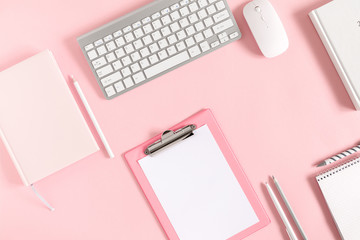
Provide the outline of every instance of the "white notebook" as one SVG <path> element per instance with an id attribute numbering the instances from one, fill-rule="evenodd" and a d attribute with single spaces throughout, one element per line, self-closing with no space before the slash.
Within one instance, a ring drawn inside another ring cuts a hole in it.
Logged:
<path id="1" fill-rule="evenodd" d="M 148 156 L 140 160 L 139 163 L 176 232 L 180 239 L 185 240 L 194 240 L 201 239 L 212 240 L 227 239 L 240 232 L 259 222 L 259 220 L 254 210 L 221 151 L 212 134 L 208 126 L 205 125 L 194 131 L 194 135 L 152 156 Z"/>
<path id="2" fill-rule="evenodd" d="M 317 180 L 323 194 L 343 240 L 360 240 L 360 158 L 356 158 L 344 164 L 330 170 L 316 177 Z"/>
<path id="3" fill-rule="evenodd" d="M 76 103 L 53 55 L 48 49 L 5 70 L 0 73 L 0 138 L 4 143 L 13 162 L 23 182 L 27 186 L 99 150 L 98 146 L 89 128 Z"/>
<path id="4" fill-rule="evenodd" d="M 360 0 L 334 0 L 309 13 L 309 15 L 332 61 L 335 66 L 352 101 L 357 110 L 360 110 L 360 43 Z"/>

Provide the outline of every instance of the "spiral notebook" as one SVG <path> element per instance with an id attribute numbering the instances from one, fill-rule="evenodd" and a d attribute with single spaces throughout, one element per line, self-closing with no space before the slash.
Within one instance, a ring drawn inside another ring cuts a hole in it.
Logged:
<path id="1" fill-rule="evenodd" d="M 346 240 L 356 240 L 360 239 L 360 189 L 359 185 L 360 181 L 360 156 L 351 160 L 345 160 L 345 163 L 319 175 L 316 178 L 330 210 L 342 238 Z"/>

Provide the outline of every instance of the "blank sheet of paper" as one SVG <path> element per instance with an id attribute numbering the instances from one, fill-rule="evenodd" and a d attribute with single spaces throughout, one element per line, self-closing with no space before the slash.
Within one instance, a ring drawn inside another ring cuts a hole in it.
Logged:
<path id="1" fill-rule="evenodd" d="M 181 240 L 225 240 L 253 225 L 259 221 L 251 205 L 216 142 L 207 125 L 205 125 L 194 131 L 194 135 L 172 146 L 157 153 L 153 156 L 148 156 L 140 160 L 139 163 L 176 232 L 178 236 Z"/>

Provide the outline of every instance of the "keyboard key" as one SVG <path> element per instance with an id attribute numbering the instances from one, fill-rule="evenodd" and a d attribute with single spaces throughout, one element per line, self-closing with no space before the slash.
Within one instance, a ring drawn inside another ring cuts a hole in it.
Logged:
<path id="1" fill-rule="evenodd" d="M 142 68 L 145 68 L 149 66 L 150 64 L 147 58 L 144 59 L 139 62 Z"/>
<path id="2" fill-rule="evenodd" d="M 170 27 L 172 32 L 175 32 L 179 30 L 180 28 L 179 24 L 177 23 L 179 22 L 176 22 L 170 25 Z"/>
<path id="3" fill-rule="evenodd" d="M 216 42 L 211 43 L 211 47 L 213 48 L 219 46 L 220 45 L 219 41 L 214 41 Z"/>
<path id="4" fill-rule="evenodd" d="M 168 8 L 164 8 L 166 9 L 161 10 L 161 14 L 164 15 L 168 14 L 170 11 L 170 9 Z"/>
<path id="5" fill-rule="evenodd" d="M 172 20 L 175 21 L 179 19 L 180 17 L 180 15 L 178 11 L 175 11 L 170 14 Z"/>
<path id="6" fill-rule="evenodd" d="M 115 70 L 119 70 L 122 66 L 121 62 L 118 60 L 114 62 L 113 61 L 112 65 L 114 69 Z"/>
<path id="7" fill-rule="evenodd" d="M 164 58 L 168 57 L 168 55 L 166 51 L 167 50 L 163 50 L 159 52 L 158 51 L 158 55 L 160 59 L 161 60 L 166 59 Z"/>
<path id="8" fill-rule="evenodd" d="M 172 10 L 173 11 L 179 8 L 181 6 L 177 3 L 173 5 L 169 8 Z"/>
<path id="9" fill-rule="evenodd" d="M 181 27 L 184 28 L 189 25 L 189 22 L 187 18 L 184 18 L 179 21 Z"/>
<path id="10" fill-rule="evenodd" d="M 212 27 L 213 30 L 215 34 L 216 34 L 225 30 L 233 26 L 233 23 L 231 19 L 227 19 L 229 20 L 225 20 L 225 21 L 218 24 Z"/>
<path id="11" fill-rule="evenodd" d="M 176 34 L 179 40 L 184 39 L 186 36 L 185 32 L 182 30 L 176 33 Z"/>
<path id="12" fill-rule="evenodd" d="M 113 72 L 113 70 L 111 66 L 112 65 L 108 65 L 104 67 L 99 69 L 99 70 L 96 71 L 99 78 L 101 78 Z"/>
<path id="13" fill-rule="evenodd" d="M 230 39 L 234 39 L 235 38 L 239 35 L 238 32 L 233 32 L 235 33 L 230 34 Z"/>
<path id="14" fill-rule="evenodd" d="M 110 86 L 106 88 L 105 87 L 105 91 L 108 97 L 110 97 L 116 93 L 113 87 L 114 86 Z"/>
<path id="15" fill-rule="evenodd" d="M 121 72 L 124 77 L 126 77 L 132 74 L 131 73 L 131 72 L 129 67 L 126 67 L 122 69 Z"/>
<path id="16" fill-rule="evenodd" d="M 161 22 L 159 21 L 161 20 L 156 20 L 152 22 L 152 25 L 155 30 L 161 28 L 162 26 Z"/>
<path id="17" fill-rule="evenodd" d="M 135 37 L 138 38 L 142 37 L 144 34 L 141 28 L 139 28 L 135 30 L 134 33 Z"/>
<path id="18" fill-rule="evenodd" d="M 193 26 L 189 26 L 191 27 L 186 28 L 186 32 L 188 36 L 193 35 L 195 32 L 195 28 Z"/>
<path id="19" fill-rule="evenodd" d="M 190 15 L 189 14 L 188 18 L 190 22 L 190 23 L 194 23 L 198 21 L 198 18 L 196 14 L 195 13 Z"/>
<path id="20" fill-rule="evenodd" d="M 153 31 L 153 29 L 150 24 L 150 23 L 144 26 L 143 27 L 144 33 L 147 34 Z"/>
<path id="21" fill-rule="evenodd" d="M 90 50 L 95 47 L 94 46 L 93 44 L 89 44 L 84 47 L 85 51 L 89 51 Z"/>
<path id="22" fill-rule="evenodd" d="M 142 38 L 142 39 L 145 45 L 147 45 L 153 42 L 150 36 L 148 35 Z"/>
<path id="23" fill-rule="evenodd" d="M 219 11 L 225 8 L 225 5 L 223 1 L 218 2 L 216 3 L 216 7 Z"/>
<path id="24" fill-rule="evenodd" d="M 190 13 L 188 8 L 186 6 L 182 8 L 179 10 L 179 11 L 182 17 L 183 15 L 183 17 L 189 14 Z"/>
<path id="25" fill-rule="evenodd" d="M 182 0 L 180 3 L 181 6 L 183 6 L 189 3 L 191 1 L 187 0 Z"/>
<path id="26" fill-rule="evenodd" d="M 151 16 L 153 20 L 160 17 L 161 16 L 159 12 L 157 12 L 155 13 Z"/>
<path id="27" fill-rule="evenodd" d="M 209 2 L 209 4 L 213 3 L 218 0 L 208 0 Z"/>
<path id="28" fill-rule="evenodd" d="M 149 44 L 149 48 L 151 52 L 152 53 L 153 53 L 159 50 L 159 48 L 157 44 L 158 43 L 154 43 L 150 45 Z"/>
<path id="29" fill-rule="evenodd" d="M 163 17 L 162 16 L 161 20 L 164 26 L 165 25 L 166 25 L 170 23 L 171 21 L 170 17 L 171 16 L 167 15 Z"/>
<path id="30" fill-rule="evenodd" d="M 124 28 L 121 30 L 125 33 L 126 33 L 130 32 L 132 29 L 132 27 L 131 26 L 128 26 Z"/>
<path id="31" fill-rule="evenodd" d="M 203 9 L 198 12 L 197 13 L 200 19 L 202 19 L 206 17 L 207 17 L 207 13 L 206 13 L 205 9 Z"/>
<path id="32" fill-rule="evenodd" d="M 203 32 L 205 37 L 205 38 L 209 38 L 209 37 L 213 36 L 213 33 L 211 29 L 209 29 L 211 28 L 207 29 Z"/>
<path id="33" fill-rule="evenodd" d="M 142 49 L 141 48 L 140 53 L 143 58 L 149 55 L 150 55 L 149 49 L 146 47 Z"/>
<path id="34" fill-rule="evenodd" d="M 184 41 L 180 41 L 182 42 L 178 42 L 176 45 L 176 46 L 179 52 L 180 51 L 181 51 L 185 49 L 186 47 Z"/>
<path id="35" fill-rule="evenodd" d="M 133 29 L 135 29 L 141 26 L 141 22 L 139 21 L 136 22 L 132 24 Z"/>
<path id="36" fill-rule="evenodd" d="M 216 23 L 224 20 L 230 16 L 227 10 L 224 10 L 214 15 L 213 18 Z"/>
<path id="37" fill-rule="evenodd" d="M 132 44 L 129 44 L 125 46 L 124 49 L 127 54 L 129 54 L 133 52 L 134 50 L 135 52 L 135 50 Z"/>
<path id="38" fill-rule="evenodd" d="M 214 22 L 210 16 L 208 19 L 207 17 L 204 21 L 206 27 L 209 27 L 213 25 L 214 23 Z"/>
<path id="39" fill-rule="evenodd" d="M 118 49 L 115 51 L 115 53 L 118 59 L 119 58 L 120 58 L 126 55 L 124 49 L 122 48 Z"/>
<path id="40" fill-rule="evenodd" d="M 229 39 L 229 37 L 227 36 L 225 37 L 220 39 L 220 42 L 223 43 L 227 42 Z"/>
<path id="41" fill-rule="evenodd" d="M 118 71 L 102 79 L 101 80 L 102 85 L 105 87 L 111 84 L 116 82 L 122 78 L 120 72 Z"/>
<path id="42" fill-rule="evenodd" d="M 155 42 L 156 41 L 158 40 L 161 39 L 162 36 L 161 35 L 159 31 L 155 31 L 155 32 L 151 34 Z"/>
<path id="43" fill-rule="evenodd" d="M 129 56 L 127 56 L 121 59 L 121 60 L 124 66 L 126 66 L 130 64 L 131 64 L 131 60 Z"/>
<path id="44" fill-rule="evenodd" d="M 98 46 L 97 51 L 99 55 L 103 55 L 103 54 L 107 53 L 107 51 L 104 45 L 103 45 L 99 47 Z"/>
<path id="45" fill-rule="evenodd" d="M 116 83 L 115 82 L 114 86 L 117 92 L 120 92 L 124 90 L 125 88 L 122 82 L 123 81 L 120 81 Z"/>
<path id="46" fill-rule="evenodd" d="M 115 45 L 114 41 L 112 41 L 106 44 L 106 46 L 108 51 L 112 51 L 116 49 L 116 45 Z"/>
<path id="47" fill-rule="evenodd" d="M 141 58 L 139 52 L 135 52 L 131 54 L 131 57 L 134 63 L 135 62 L 137 61 Z"/>
<path id="48" fill-rule="evenodd" d="M 123 80 L 125 81 L 123 81 L 127 89 L 128 88 L 129 88 L 134 85 L 134 84 L 130 77 L 125 79 Z"/>
<path id="49" fill-rule="evenodd" d="M 123 37 L 119 37 L 121 38 L 117 38 L 115 41 L 118 47 L 120 47 L 124 45 L 125 45 L 125 41 Z"/>
<path id="50" fill-rule="evenodd" d="M 102 58 L 99 58 L 93 61 L 92 62 L 93 67 L 96 69 L 103 66 L 107 63 L 104 57 L 100 57 Z"/>
<path id="51" fill-rule="evenodd" d="M 210 6 L 206 8 L 207 11 L 209 15 L 210 15 L 216 12 L 216 9 L 214 5 L 210 5 Z"/>
<path id="52" fill-rule="evenodd" d="M 227 33 L 225 32 L 224 32 L 218 35 L 219 40 L 220 39 L 225 38 L 223 37 L 227 37 Z"/>
<path id="53" fill-rule="evenodd" d="M 113 35 L 116 39 L 118 37 L 121 36 L 122 32 L 123 31 L 119 30 L 115 32 L 114 31 Z"/>
<path id="54" fill-rule="evenodd" d="M 199 44 L 199 45 L 202 51 L 205 52 L 209 50 L 210 48 L 210 47 L 207 41 L 205 41 Z"/>
<path id="55" fill-rule="evenodd" d="M 134 40 L 133 44 L 135 48 L 135 49 L 139 49 L 139 48 L 143 47 L 143 44 L 141 40 L 140 39 L 135 41 Z"/>
<path id="56" fill-rule="evenodd" d="M 170 56 L 175 54 L 176 52 L 177 54 L 177 51 L 175 47 L 176 46 L 171 46 L 167 48 L 167 51 Z"/>
<path id="57" fill-rule="evenodd" d="M 161 32 L 164 37 L 170 35 L 171 33 L 170 28 L 167 26 L 163 28 L 162 27 Z"/>
<path id="58" fill-rule="evenodd" d="M 140 69 L 140 67 L 138 63 L 136 63 L 130 66 L 130 67 L 133 73 L 138 72 Z"/>
<path id="59" fill-rule="evenodd" d="M 150 78 L 179 64 L 189 59 L 189 56 L 186 50 L 183 52 L 178 54 L 171 57 L 144 70 L 144 72 L 147 78 Z"/>
<path id="60" fill-rule="evenodd" d="M 90 50 L 92 51 L 87 52 L 87 54 L 90 60 L 92 60 L 96 58 L 98 56 L 95 50 Z"/>
<path id="61" fill-rule="evenodd" d="M 198 10 L 199 9 L 198 6 L 196 2 L 192 2 L 194 3 L 189 4 L 189 6 L 188 6 L 191 12 L 194 12 Z"/>
<path id="62" fill-rule="evenodd" d="M 167 39 L 170 45 L 174 44 L 177 40 L 176 36 L 173 34 L 171 35 L 167 38 Z"/>
<path id="63" fill-rule="evenodd" d="M 109 63 L 115 60 L 116 60 L 115 54 L 112 52 L 108 54 L 107 53 L 106 58 Z"/>
<path id="64" fill-rule="evenodd" d="M 194 36 L 194 37 L 196 41 L 196 42 L 200 42 L 204 40 L 204 37 L 202 33 L 201 32 L 195 35 Z"/>
<path id="65" fill-rule="evenodd" d="M 145 80 L 145 76 L 144 76 L 143 72 L 138 72 L 140 73 L 137 73 L 133 75 L 133 79 L 135 83 L 136 84 L 137 84 Z"/>
<path id="66" fill-rule="evenodd" d="M 134 40 L 134 36 L 132 32 L 129 33 L 124 36 L 127 43 L 128 43 Z"/>
<path id="67" fill-rule="evenodd" d="M 150 17 L 147 17 L 143 19 L 142 22 L 144 24 L 148 23 L 152 20 L 151 19 Z"/>
<path id="68" fill-rule="evenodd" d="M 199 7 L 202 8 L 208 5 L 207 0 L 198 0 Z"/>
<path id="69" fill-rule="evenodd" d="M 193 46 L 195 47 L 189 48 L 188 52 L 189 51 L 191 57 L 194 57 L 200 54 L 201 52 L 198 46 L 197 45 Z"/>
<path id="70" fill-rule="evenodd" d="M 203 30 L 205 27 L 203 23 L 204 22 L 199 21 L 201 22 L 196 23 L 195 26 L 196 30 L 199 31 Z"/>
<path id="71" fill-rule="evenodd" d="M 162 39 L 158 42 L 160 49 L 162 49 L 168 46 L 168 43 L 166 39 Z"/>
<path id="72" fill-rule="evenodd" d="M 192 37 L 190 37 L 186 39 L 185 42 L 187 46 L 188 47 L 189 47 L 195 44 L 194 38 Z"/>
<path id="73" fill-rule="evenodd" d="M 107 42 L 113 39 L 112 35 L 106 35 L 108 36 L 104 37 L 104 41 Z"/>
<path id="74" fill-rule="evenodd" d="M 156 54 L 154 54 L 150 56 L 149 59 L 151 64 L 153 64 L 159 61 L 159 60 Z"/>
<path id="75" fill-rule="evenodd" d="M 104 43 L 102 39 L 100 39 L 94 42 L 95 47 L 102 45 Z"/>

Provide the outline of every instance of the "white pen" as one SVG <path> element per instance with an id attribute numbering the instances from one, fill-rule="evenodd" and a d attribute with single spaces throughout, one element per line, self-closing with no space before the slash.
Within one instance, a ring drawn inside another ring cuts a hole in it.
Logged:
<path id="1" fill-rule="evenodd" d="M 280 216 L 286 228 L 286 230 L 291 240 L 298 240 L 293 229 L 282 208 L 279 202 L 271 188 L 269 184 L 266 182 L 265 184 L 269 194 Z"/>
<path id="2" fill-rule="evenodd" d="M 350 155 L 359 151 L 360 149 L 360 145 L 358 145 L 354 147 L 347 150 L 332 157 L 325 160 L 316 166 L 319 167 L 324 166 L 332 163 L 342 159 Z"/>
<path id="3" fill-rule="evenodd" d="M 278 191 L 286 206 L 298 229 L 302 236 L 304 240 L 307 240 L 307 237 L 298 220 L 290 204 L 281 188 L 280 184 L 274 176 L 272 176 L 274 183 Z"/>
<path id="4" fill-rule="evenodd" d="M 75 79 L 73 75 L 69 76 L 72 78 L 74 85 L 88 113 L 95 127 L 108 154 L 110 158 L 114 158 L 114 155 L 103 133 L 87 101 L 84 94 L 83 93 L 78 82 Z"/>

